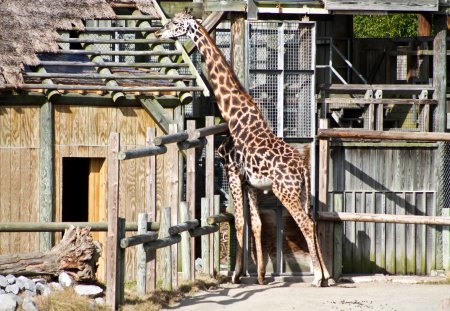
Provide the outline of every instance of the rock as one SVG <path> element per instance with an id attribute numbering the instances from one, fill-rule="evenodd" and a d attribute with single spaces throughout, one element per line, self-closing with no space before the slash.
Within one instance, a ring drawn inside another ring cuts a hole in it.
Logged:
<path id="1" fill-rule="evenodd" d="M 0 288 L 4 288 L 9 284 L 5 276 L 1 275 L 0 276 Z"/>
<path id="2" fill-rule="evenodd" d="M 8 284 L 14 284 L 16 281 L 16 277 L 13 275 L 10 274 L 6 276 L 6 277 Z"/>
<path id="3" fill-rule="evenodd" d="M 18 285 L 16 284 L 10 284 L 12 285 L 8 285 L 5 289 L 6 293 L 11 293 L 15 295 L 17 295 L 19 293 L 20 289 Z"/>
<path id="4" fill-rule="evenodd" d="M 50 289 L 53 290 L 62 291 L 63 289 L 63 288 L 59 283 L 55 282 L 51 282 L 49 285 Z"/>
<path id="5" fill-rule="evenodd" d="M 35 278 L 37 279 L 32 279 L 32 281 L 36 284 L 38 283 L 45 284 L 47 283 L 46 279 L 42 278 Z"/>
<path id="6" fill-rule="evenodd" d="M 25 280 L 25 285 L 24 289 L 32 292 L 36 292 L 36 285 L 32 280 L 28 279 L 27 280 L 26 282 Z"/>
<path id="7" fill-rule="evenodd" d="M 26 297 L 28 298 L 25 298 L 22 304 L 22 309 L 25 311 L 38 311 L 38 310 L 33 300 L 33 299 L 29 298 L 31 297 Z"/>
<path id="8" fill-rule="evenodd" d="M 51 293 L 51 289 L 50 289 L 49 285 L 40 283 L 37 283 L 36 286 L 36 294 L 46 296 L 50 294 Z"/>
<path id="9" fill-rule="evenodd" d="M 73 281 L 71 277 L 65 272 L 61 272 L 63 273 L 60 273 L 58 278 L 59 284 L 63 287 L 70 287 L 72 285 Z"/>
<path id="10" fill-rule="evenodd" d="M 37 295 L 36 291 L 32 291 L 25 289 L 22 294 L 25 297 L 35 297 Z"/>
<path id="11" fill-rule="evenodd" d="M 78 295 L 91 296 L 95 296 L 103 292 L 103 289 L 98 286 L 94 285 L 77 285 L 73 287 L 75 291 Z"/>
<path id="12" fill-rule="evenodd" d="M 0 289 L 0 295 L 5 294 L 6 294 L 6 291 L 4 289 Z"/>
<path id="13" fill-rule="evenodd" d="M 17 276 L 15 283 L 19 288 L 19 290 L 23 290 L 25 289 L 25 285 L 28 280 L 27 278 L 23 276 L 19 276 L 18 278 Z"/>
<path id="14" fill-rule="evenodd" d="M 4 295 L 0 295 L 0 311 L 15 311 L 17 306 L 17 303 L 13 296 L 9 294 L 2 294 Z"/>

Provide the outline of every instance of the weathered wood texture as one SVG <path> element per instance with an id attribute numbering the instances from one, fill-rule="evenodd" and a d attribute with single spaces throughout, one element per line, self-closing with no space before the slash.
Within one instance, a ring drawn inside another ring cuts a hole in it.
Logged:
<path id="1" fill-rule="evenodd" d="M 367 146 L 362 145 L 350 147 L 332 146 L 330 160 L 329 193 L 330 198 L 331 210 L 348 212 L 402 215 L 441 216 L 436 210 L 436 192 L 437 178 L 433 171 L 435 165 L 437 148 L 432 145 L 428 147 L 415 148 L 386 146 Z M 440 236 L 443 227 L 418 224 L 409 224 L 345 222 L 342 229 L 342 245 L 340 249 L 335 244 L 335 254 L 342 253 L 343 273 L 376 273 L 385 272 L 397 274 L 428 274 L 434 269 L 442 269 L 442 264 L 435 258 L 442 248 Z M 341 240 L 336 236 L 340 231 L 335 229 L 335 241 Z"/>
<path id="2" fill-rule="evenodd" d="M 332 10 L 365 11 L 438 11 L 438 0 L 425 0 L 405 1 L 401 0 L 391 1 L 360 0 L 356 1 L 327 0 L 325 2 L 325 9 Z"/>
<path id="3" fill-rule="evenodd" d="M 0 106 L 0 222 L 35 222 L 39 221 L 39 149 L 40 145 L 39 134 L 39 107 L 17 106 Z M 39 250 L 39 233 L 0 233 L 0 254 L 35 252 Z"/>
<path id="4" fill-rule="evenodd" d="M 101 252 L 101 247 L 99 243 L 93 239 L 88 228 L 71 227 L 66 230 L 62 241 L 47 252 L 16 254 L 4 255 L 0 256 L 0 274 L 4 275 L 8 274 L 30 276 L 57 276 L 63 271 L 69 274 L 77 281 L 91 281 L 95 280 L 97 261 Z"/>

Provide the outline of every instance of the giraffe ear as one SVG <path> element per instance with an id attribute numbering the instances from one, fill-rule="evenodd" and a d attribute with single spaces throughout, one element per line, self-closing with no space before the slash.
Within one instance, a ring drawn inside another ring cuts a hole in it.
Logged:
<path id="1" fill-rule="evenodd" d="M 193 8 L 191 7 L 192 8 L 186 7 L 185 8 L 185 13 L 191 15 L 193 11 Z"/>
<path id="2" fill-rule="evenodd" d="M 196 19 L 196 21 L 200 24 L 202 24 L 202 20 L 200 19 Z"/>

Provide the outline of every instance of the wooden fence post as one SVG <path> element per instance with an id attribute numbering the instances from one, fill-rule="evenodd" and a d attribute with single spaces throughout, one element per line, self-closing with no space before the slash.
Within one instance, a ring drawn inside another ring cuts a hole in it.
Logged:
<path id="1" fill-rule="evenodd" d="M 196 195 L 196 148 L 191 148 L 186 150 L 186 199 L 188 206 L 189 215 L 189 219 L 195 219 Z M 190 267 L 191 271 L 190 273 L 192 281 L 195 277 L 195 251 L 195 239 L 190 239 L 190 246 L 191 252 Z M 190 136 L 192 135 L 195 130 L 196 126 L 195 120 L 187 120 L 187 130 Z"/>
<path id="2" fill-rule="evenodd" d="M 210 251 L 210 236 L 208 235 L 202 235 L 201 238 L 201 244 L 202 266 L 202 272 L 206 274 L 211 274 L 210 257 L 211 252 Z M 201 226 L 206 226 L 207 224 L 207 220 L 209 216 L 209 199 L 204 197 L 202 198 L 201 199 Z"/>
<path id="3" fill-rule="evenodd" d="M 148 221 L 156 222 L 156 156 L 151 156 L 146 158 L 146 194 L 145 201 L 146 207 L 145 209 L 148 214 Z M 147 265 L 146 272 L 147 270 L 146 283 L 146 293 L 147 293 L 156 288 L 156 250 L 152 251 L 149 251 L 147 255 Z M 150 147 L 154 146 L 153 141 L 156 136 L 156 128 L 147 128 L 146 144 Z"/>
<path id="4" fill-rule="evenodd" d="M 137 248 L 136 258 L 137 262 L 136 280 L 137 284 L 137 290 L 138 294 L 143 295 L 146 293 L 147 263 L 147 255 L 143 245 L 138 245 Z M 147 229 L 148 215 L 147 213 L 139 213 L 138 218 L 138 234 L 143 234 L 147 233 Z"/>
<path id="5" fill-rule="evenodd" d="M 319 198 L 318 211 L 329 211 L 328 188 L 329 164 L 329 139 L 320 139 L 319 144 L 319 185 L 318 194 Z M 331 274 L 333 270 L 333 224 L 321 222 L 318 226 L 318 232 L 319 244 L 326 267 Z M 319 120 L 319 128 L 324 129 L 328 128 L 328 119 L 323 118 Z"/>
<path id="6" fill-rule="evenodd" d="M 192 277 L 191 272 L 191 248 L 190 241 L 191 239 L 188 231 L 186 231 L 181 233 L 182 240 L 181 241 L 181 252 L 182 270 L 183 280 L 191 280 Z M 189 212 L 187 202 L 182 201 L 180 204 L 180 223 L 186 222 L 189 218 Z"/>
<path id="7" fill-rule="evenodd" d="M 159 266 L 161 270 L 160 272 L 160 276 L 162 279 L 157 280 L 156 284 L 158 288 L 165 290 L 172 290 L 172 247 L 165 247 L 160 249 L 160 261 Z M 171 225 L 170 223 L 171 219 L 171 207 L 167 207 L 162 209 L 162 213 L 161 215 L 159 237 L 160 239 L 166 237 L 168 234 L 168 230 Z"/>
<path id="8" fill-rule="evenodd" d="M 168 158 L 168 163 L 169 173 L 167 178 L 169 179 L 170 189 L 166 189 L 166 191 L 169 191 L 169 202 L 171 209 L 171 224 L 178 224 L 179 191 L 179 150 L 176 144 L 170 144 L 167 146 Z M 174 289 L 178 286 L 178 245 L 174 243 L 171 247 L 172 273 L 172 283 Z M 169 134 L 175 134 L 178 132 L 178 128 L 177 124 L 169 124 Z M 163 233 L 167 235 L 167 231 Z"/>
<path id="9" fill-rule="evenodd" d="M 214 264 L 213 266 L 214 271 L 214 275 L 221 273 L 220 272 L 220 224 L 218 224 L 219 228 L 219 231 L 213 233 L 214 244 L 213 253 L 213 260 Z M 218 215 L 220 212 L 220 195 L 214 195 L 214 210 L 213 215 Z"/>
<path id="10" fill-rule="evenodd" d="M 205 153 L 205 195 L 208 200 L 209 212 L 208 216 L 213 214 L 214 206 L 214 135 L 210 135 L 206 137 L 207 143 Z M 205 119 L 205 127 L 214 126 L 214 116 L 207 116 Z M 213 235 L 209 236 L 210 241 L 209 242 L 210 248 L 214 247 L 214 239 Z M 212 270 L 214 266 L 213 256 L 210 256 L 209 266 Z"/>
<path id="11" fill-rule="evenodd" d="M 125 218 L 118 218 L 118 225 L 117 223 L 118 231 L 117 238 L 118 252 L 117 265 L 118 275 L 116 281 L 116 299 L 117 303 L 116 307 L 120 306 L 124 304 L 124 298 L 125 266 L 125 260 L 126 262 L 125 253 L 125 248 L 121 248 L 120 245 L 121 240 L 126 237 L 125 223 L 126 224 Z"/>
<path id="12" fill-rule="evenodd" d="M 118 296 L 116 291 L 117 279 L 119 275 L 118 270 L 119 244 L 118 240 L 119 230 L 118 220 L 119 202 L 119 162 L 117 157 L 120 147 L 120 135 L 117 133 L 111 133 L 109 142 L 108 157 L 108 202 L 108 224 L 106 256 L 107 260 L 106 264 L 107 268 L 106 282 L 107 286 L 106 299 L 106 304 L 110 306 L 113 310 L 116 310 L 118 306 Z"/>
<path id="13" fill-rule="evenodd" d="M 334 238 L 333 271 L 329 273 L 333 273 L 333 277 L 337 280 L 341 276 L 342 272 L 342 256 L 343 238 L 343 234 L 344 226 L 343 222 L 335 222 L 334 225 Z M 334 202 L 333 206 L 335 212 L 343 212 L 343 194 L 334 194 L 333 198 Z"/>

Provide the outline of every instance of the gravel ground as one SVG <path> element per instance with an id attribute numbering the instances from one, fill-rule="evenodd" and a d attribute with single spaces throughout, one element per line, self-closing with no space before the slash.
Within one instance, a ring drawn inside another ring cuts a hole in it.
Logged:
<path id="1" fill-rule="evenodd" d="M 201 292 L 193 297 L 186 298 L 178 305 L 164 310 L 206 310 L 210 311 L 221 310 L 232 310 L 243 311 L 260 310 L 264 311 L 293 310 L 401 310 L 414 311 L 442 310 L 450 311 L 450 284 L 422 284 L 422 282 L 429 282 L 431 278 L 403 277 L 366 277 L 351 280 L 355 283 L 341 283 L 336 286 L 327 288 L 313 288 L 309 283 L 299 282 L 288 282 L 274 281 L 265 286 L 246 284 L 235 285 L 228 283 L 222 284 L 218 289 L 206 292 Z"/>

